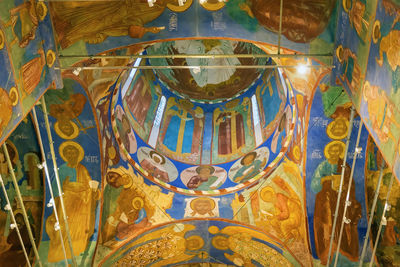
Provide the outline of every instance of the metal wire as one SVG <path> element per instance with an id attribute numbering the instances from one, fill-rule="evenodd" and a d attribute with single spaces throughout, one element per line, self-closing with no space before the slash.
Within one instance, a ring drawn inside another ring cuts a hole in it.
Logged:
<path id="1" fill-rule="evenodd" d="M 345 223 L 350 223 L 347 218 L 346 215 L 348 207 L 352 204 L 349 201 L 351 190 L 354 173 L 355 166 L 357 158 L 357 156 L 360 152 L 359 147 L 358 147 L 363 126 L 363 125 L 360 119 L 360 123 L 355 146 L 355 150 L 353 154 L 354 155 L 353 160 L 350 176 L 348 184 L 346 199 L 344 205 L 344 209 L 342 217 L 341 226 L 339 234 L 339 237 L 336 250 L 336 253 L 334 265 L 336 267 L 337 265 L 341 242 Z"/>
<path id="2" fill-rule="evenodd" d="M 73 252 L 72 240 L 70 234 L 66 211 L 65 209 L 62 190 L 61 185 L 59 178 L 57 165 L 54 148 L 54 143 L 53 141 L 49 123 L 47 110 L 45 100 L 43 96 L 41 99 L 44 116 L 46 127 L 48 137 L 49 145 L 53 163 L 55 176 L 57 185 L 57 187 L 59 194 L 61 209 L 63 214 L 65 229 L 67 236 L 70 251 L 71 255 L 72 261 L 73 266 L 77 266 L 77 264 L 74 253 Z"/>
<path id="3" fill-rule="evenodd" d="M 352 107 L 350 116 L 350 120 L 347 138 L 346 140 L 346 144 L 344 152 L 344 157 L 342 165 L 342 170 L 339 188 L 339 193 L 338 191 L 336 206 L 335 210 L 333 226 L 332 226 L 330 242 L 329 249 L 327 264 L 326 266 L 329 266 L 333 245 L 335 234 L 337 219 L 339 210 L 340 200 L 341 195 L 342 191 L 344 177 L 346 166 L 348 147 L 349 149 L 349 144 L 352 131 L 353 123 L 355 112 L 355 111 L 354 107 Z"/>
<path id="4" fill-rule="evenodd" d="M 25 208 L 21 194 L 19 188 L 11 161 L 5 141 L 2 146 L 4 154 L 5 154 L 11 176 L 15 189 L 17 197 L 17 199 L 21 208 L 23 217 L 27 228 L 29 238 L 32 245 L 33 250 L 39 266 L 41 267 L 42 265 L 38 251 L 36 245 L 32 231 L 27 214 Z"/>
<path id="5" fill-rule="evenodd" d="M 7 203 L 6 210 L 8 210 L 10 213 L 11 219 L 13 224 L 14 224 L 17 234 L 19 240 L 21 244 L 22 249 L 27 262 L 28 266 L 31 267 L 31 264 L 27 253 L 26 250 L 22 237 L 15 219 L 9 199 L 7 193 L 3 180 L 1 174 L 0 175 L 0 181 L 3 192 Z"/>
<path id="6" fill-rule="evenodd" d="M 49 173 L 45 154 L 43 144 L 36 113 L 35 107 L 33 107 L 32 112 L 33 122 L 35 126 L 37 136 L 40 149 L 43 161 L 42 166 L 44 169 L 47 183 L 51 198 L 52 203 L 53 211 L 55 215 L 56 222 L 60 225 L 59 217 L 58 216 L 57 209 L 55 204 L 53 191 Z M 60 240 L 64 255 L 65 263 L 66 266 L 68 266 L 67 256 L 64 243 L 61 227 L 58 230 L 60 236 Z"/>

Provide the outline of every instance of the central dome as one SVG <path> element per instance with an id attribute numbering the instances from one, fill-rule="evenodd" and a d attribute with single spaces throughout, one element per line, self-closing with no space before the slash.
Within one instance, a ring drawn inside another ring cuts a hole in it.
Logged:
<path id="1" fill-rule="evenodd" d="M 147 67 L 121 75 L 114 94 L 112 109 L 113 130 L 124 156 L 145 177 L 167 188 L 188 194 L 201 191 L 205 194 L 220 194 L 238 190 L 269 174 L 283 158 L 291 140 L 295 118 L 295 108 L 291 86 L 278 68 L 265 68 L 235 69 L 236 64 L 273 64 L 269 58 L 253 59 L 246 63 L 242 58 L 228 57 L 219 63 L 210 58 L 197 65 L 208 66 L 220 65 L 228 67 L 223 69 L 201 69 L 197 72 L 192 69 L 175 68 L 179 66 L 192 66 L 191 57 L 185 58 L 189 54 L 198 54 L 203 51 L 193 52 L 194 48 L 205 49 L 204 53 L 211 52 L 227 55 L 250 53 L 264 53 L 253 44 L 221 40 L 209 40 L 170 41 L 153 45 L 145 49 L 144 54 L 156 56 L 165 53 L 176 54 L 181 51 L 180 63 L 172 62 L 172 58 L 152 58 L 141 60 L 140 64 Z M 147 69 L 148 65 L 157 66 L 171 66 L 171 68 Z M 248 71 L 245 75 L 240 71 Z"/>
<path id="2" fill-rule="evenodd" d="M 163 84 L 173 92 L 182 97 L 204 102 L 215 102 L 235 97 L 244 92 L 263 73 L 264 69 L 250 68 L 238 68 L 239 66 L 264 65 L 271 63 L 270 59 L 266 57 L 262 58 L 234 57 L 235 54 L 243 55 L 266 54 L 252 43 L 227 40 L 211 39 L 203 39 L 201 40 L 180 40 L 158 43 L 147 48 L 145 53 L 151 56 L 162 55 L 174 55 L 177 57 L 163 58 L 150 58 L 148 63 L 153 66 L 184 66 L 188 68 L 168 68 L 156 69 L 155 72 Z M 201 54 L 207 57 L 196 57 Z"/>

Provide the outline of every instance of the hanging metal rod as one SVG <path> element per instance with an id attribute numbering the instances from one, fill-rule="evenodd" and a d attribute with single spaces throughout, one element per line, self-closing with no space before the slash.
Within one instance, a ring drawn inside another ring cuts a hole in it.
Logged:
<path id="1" fill-rule="evenodd" d="M 366 233 L 365 233 L 362 251 L 360 258 L 359 265 L 359 267 L 362 267 L 363 263 L 363 259 L 364 259 L 368 242 L 369 238 L 369 233 L 371 229 L 372 224 L 378 197 L 379 195 L 381 183 L 383 177 L 385 162 L 383 159 L 380 168 L 380 172 L 373 200 L 370 214 Z"/>
<path id="2" fill-rule="evenodd" d="M 281 43 L 282 28 L 283 8 L 283 0 L 280 0 L 280 12 L 279 23 L 278 40 L 278 55 L 280 55 Z"/>
<path id="3" fill-rule="evenodd" d="M 161 55 L 59 55 L 59 59 L 81 58 L 94 59 L 98 58 L 101 59 L 132 59 L 141 58 L 145 59 L 160 58 L 202 58 L 200 59 L 207 58 L 211 59 L 218 58 L 278 58 L 308 58 L 333 57 L 332 53 L 324 53 L 320 54 L 319 53 L 315 54 L 179 54 L 171 55 L 173 54 Z"/>
<path id="4" fill-rule="evenodd" d="M 36 113 L 35 107 L 32 108 L 32 113 L 33 121 L 35 128 L 40 149 L 43 162 L 41 166 L 44 168 L 47 183 L 51 198 L 53 211 L 55 215 L 56 223 L 60 226 L 60 223 L 58 215 L 56 206 L 55 204 L 53 191 L 47 164 L 46 157 L 43 144 Z M 67 254 L 66 253 L 63 237 L 61 227 L 58 227 L 59 229 L 55 231 L 59 232 L 61 246 L 62 246 L 64 257 L 65 262 L 65 266 L 68 266 Z"/>
<path id="5" fill-rule="evenodd" d="M 342 191 L 344 176 L 346 167 L 347 155 L 353 124 L 354 117 L 355 113 L 355 108 L 353 107 L 352 106 L 351 110 L 349 126 L 344 153 L 344 157 L 343 159 L 341 176 L 338 195 L 337 194 L 337 199 L 333 223 L 331 233 L 329 249 L 327 264 L 326 266 L 329 266 L 331 257 L 332 250 L 335 234 L 335 230 L 339 211 L 340 199 Z"/>
<path id="6" fill-rule="evenodd" d="M 2 146 L 4 154 L 5 154 L 11 176 L 19 204 L 21 208 L 22 214 L 27 228 L 28 234 L 38 265 L 41 267 L 42 265 L 38 251 L 36 245 L 32 231 L 27 214 L 25 208 L 21 194 L 19 188 L 18 182 L 17 182 L 14 170 L 8 151 L 6 144 L 6 142 L 4 142 Z"/>
<path id="7" fill-rule="evenodd" d="M 14 226 L 16 230 L 18 238 L 21 244 L 22 249 L 27 262 L 28 266 L 31 267 L 31 265 L 26 249 L 20 232 L 11 206 L 6 189 L 1 175 L 0 173 L 0 181 L 3 192 L 4 195 L 7 203 L 7 205 L 5 209 L 9 211 L 10 213 L 12 223 Z"/>
<path id="8" fill-rule="evenodd" d="M 387 220 L 386 217 L 386 212 L 391 208 L 389 203 L 388 203 L 394 179 L 394 173 L 392 173 L 388 189 L 385 202 L 384 209 L 382 212 L 382 216 L 380 222 L 377 234 L 375 239 L 375 243 L 373 249 L 370 262 L 368 267 L 372 267 L 373 263 L 374 263 L 374 259 L 379 241 L 383 225 L 386 225 Z M 393 164 L 395 161 L 394 159 Z"/>
<path id="9" fill-rule="evenodd" d="M 151 69 L 149 70 L 158 69 L 233 69 L 231 68 L 240 69 L 264 69 L 287 68 L 298 68 L 298 65 L 239 65 L 235 66 L 229 65 L 207 65 L 203 66 L 86 66 L 64 67 L 55 67 L 56 70 L 79 70 L 77 71 L 86 70 L 90 70 L 103 69 L 101 70 L 110 69 L 122 69 L 120 70 L 127 69 Z M 336 66 L 331 65 L 303 65 L 306 67 L 311 68 L 315 68 L 320 69 L 318 68 L 331 69 Z"/>
<path id="10" fill-rule="evenodd" d="M 45 122 L 48 138 L 50 150 L 54 168 L 54 172 L 56 180 L 58 192 L 59 192 L 60 203 L 64 221 L 65 229 L 67 236 L 67 238 L 71 255 L 72 263 L 73 266 L 77 266 L 77 264 L 73 250 L 72 241 L 70 233 L 66 210 L 65 208 L 62 190 L 58 172 L 58 169 L 55 155 L 54 144 L 50 128 L 50 124 L 48 118 L 48 114 L 46 105 L 44 97 L 41 98 L 41 99 Z"/>
<path id="11" fill-rule="evenodd" d="M 363 125 L 360 119 L 359 129 L 358 132 L 354 151 L 353 156 L 354 154 L 351 170 L 347 191 L 346 197 L 344 205 L 344 209 L 342 218 L 341 223 L 338 242 L 336 250 L 336 254 L 334 263 L 334 267 L 338 266 L 337 265 L 338 259 L 341 243 L 344 228 L 344 224 L 351 223 L 347 217 L 346 216 L 348 207 L 352 204 L 349 199 L 350 199 L 350 196 L 352 184 L 354 173 L 355 166 L 358 155 L 359 154 L 361 153 L 361 148 L 358 147 L 360 139 L 362 129 Z"/>

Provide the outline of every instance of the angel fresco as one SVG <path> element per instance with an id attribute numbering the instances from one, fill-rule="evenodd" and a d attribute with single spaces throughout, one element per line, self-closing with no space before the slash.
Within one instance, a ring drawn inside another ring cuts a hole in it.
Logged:
<path id="1" fill-rule="evenodd" d="M 30 42 L 36 38 L 36 32 L 40 21 L 44 19 L 47 14 L 47 9 L 46 5 L 42 2 L 37 2 L 34 0 L 31 0 L 24 2 L 20 5 L 10 9 L 10 19 L 3 25 L 6 27 L 12 27 L 12 33 L 15 39 L 10 42 L 10 46 L 18 42 L 18 43 L 21 48 L 25 48 Z"/>
<path id="2" fill-rule="evenodd" d="M 263 134 L 264 140 L 268 139 L 271 134 L 272 134 L 275 127 L 278 119 L 278 115 L 283 111 L 284 106 L 286 102 L 286 96 L 284 90 L 280 84 L 278 76 L 276 70 L 271 73 L 264 73 L 264 79 L 268 81 L 264 83 L 257 87 L 256 92 L 257 101 L 259 106 L 261 121 L 262 122 L 261 126 Z"/>
<path id="3" fill-rule="evenodd" d="M 368 29 L 369 23 L 369 19 L 368 15 L 366 11 L 366 4 L 362 1 L 357 0 L 353 1 L 349 0 L 343 0 L 343 9 L 347 12 L 349 13 L 349 17 L 350 23 L 354 28 L 357 33 L 357 34 L 361 40 L 365 42 L 366 40 Z"/>
<path id="4" fill-rule="evenodd" d="M 159 144 L 156 146 L 167 154 L 175 156 L 175 158 L 197 162 L 199 158 L 201 147 L 202 134 L 204 125 L 204 112 L 199 106 L 195 107 L 193 103 L 187 100 L 183 99 L 176 100 L 176 99 L 172 97 L 168 99 L 164 117 L 165 118 L 159 137 Z"/>
<path id="5" fill-rule="evenodd" d="M 267 186 L 261 189 L 260 194 L 261 200 L 265 203 L 264 206 L 270 208 L 269 210 L 263 209 L 263 213 L 265 214 L 267 219 L 266 222 L 277 232 L 279 237 L 286 241 L 293 240 L 300 240 L 304 236 L 303 227 L 302 214 L 301 210 L 302 206 L 299 197 L 291 190 L 289 188 L 286 182 L 281 177 L 275 177 L 273 181 L 275 184 L 276 190 L 271 186 Z"/>
<path id="6" fill-rule="evenodd" d="M 182 12 L 189 8 L 192 4 L 192 0 L 186 1 L 184 5 L 180 7 L 177 0 L 158 0 L 150 8 L 147 1 L 135 0 L 122 1 L 83 1 L 74 3 L 68 2 L 54 2 L 50 3 L 50 8 L 57 36 L 62 49 L 64 49 L 81 40 L 87 43 L 96 44 L 103 42 L 110 36 L 129 36 L 133 38 L 141 38 L 147 33 L 158 33 L 166 27 L 145 27 L 144 25 L 153 21 L 159 17 L 167 7 L 174 12 Z"/>
<path id="7" fill-rule="evenodd" d="M 211 242 L 214 247 L 219 250 L 232 251 L 234 254 L 224 253 L 225 257 L 235 264 L 235 266 L 257 266 L 252 263 L 256 262 L 262 266 L 293 266 L 285 257 L 270 245 L 263 241 L 263 235 L 260 234 L 253 231 L 249 231 L 238 229 L 231 230 L 232 226 L 228 226 L 220 231 L 220 234 L 214 236 Z"/>
<path id="8" fill-rule="evenodd" d="M 397 140 L 393 133 L 393 129 L 400 129 L 400 125 L 398 121 L 397 122 L 395 116 L 396 112 L 396 108 L 387 95 L 385 91 L 378 86 L 369 84 L 369 81 L 365 81 L 363 89 L 363 98 L 367 105 L 370 120 L 372 127 L 382 143 L 386 143 L 390 140 L 395 144 Z"/>

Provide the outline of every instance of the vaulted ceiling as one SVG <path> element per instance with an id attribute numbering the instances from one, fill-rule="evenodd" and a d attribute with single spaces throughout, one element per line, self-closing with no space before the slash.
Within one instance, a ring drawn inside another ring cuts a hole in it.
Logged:
<path id="1" fill-rule="evenodd" d="M 29 262 L 38 266 L 252 266 L 315 266 L 326 265 L 353 266 L 372 261 L 381 266 L 397 266 L 399 261 L 400 183 L 400 115 L 399 76 L 400 4 L 398 0 L 348 1 L 289 0 L 123 1 L 30 1 L 4 0 L 0 3 L 0 133 L 3 146 L 0 155 L 0 262 L 2 266 L 24 266 Z"/>

